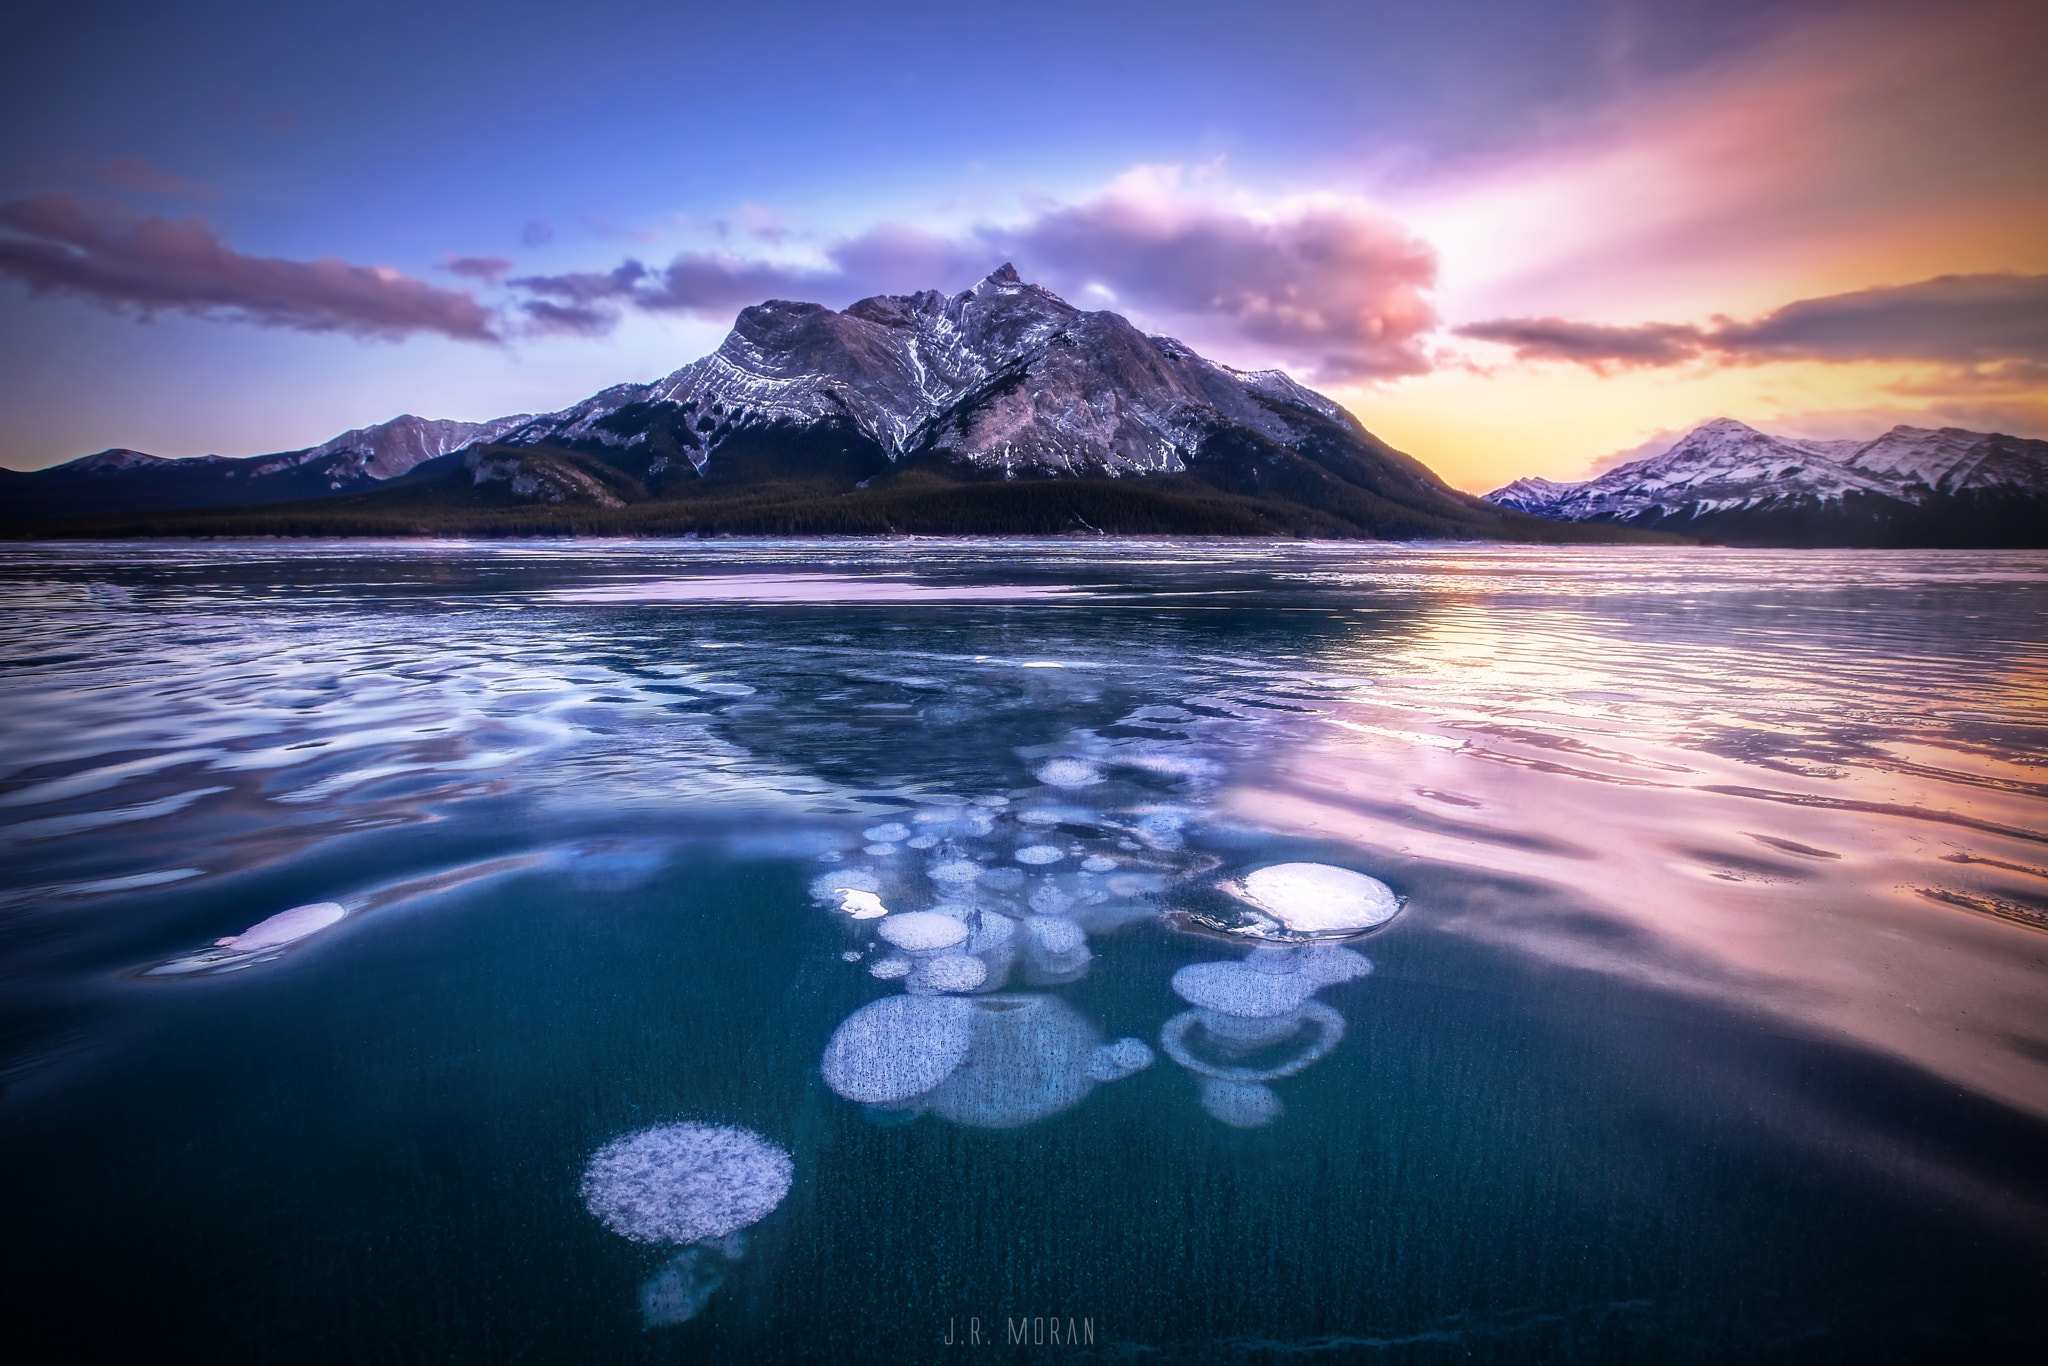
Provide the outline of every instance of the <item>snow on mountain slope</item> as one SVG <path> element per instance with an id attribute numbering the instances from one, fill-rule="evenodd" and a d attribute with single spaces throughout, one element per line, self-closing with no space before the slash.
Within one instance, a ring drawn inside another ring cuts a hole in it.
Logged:
<path id="1" fill-rule="evenodd" d="M 1769 435 L 1725 417 L 1701 425 L 1660 455 L 1626 464 L 1588 481 L 1566 483 L 1524 478 L 1484 496 L 1489 502 L 1553 519 L 1658 524 L 1733 512 L 1828 508 L 1858 494 L 1920 506 L 1933 495 L 1986 492 L 2032 497 L 2048 495 L 2048 442 L 1948 428 L 1937 431 L 1900 426 L 1872 441 L 1805 441 Z"/>
<path id="2" fill-rule="evenodd" d="M 1116 313 L 1081 311 L 1005 266 L 964 292 L 949 297 L 935 291 L 863 299 L 840 313 L 816 304 L 773 301 L 743 310 L 719 350 L 651 384 L 616 386 L 561 412 L 541 416 L 498 439 L 508 445 L 593 443 L 624 448 L 647 441 L 658 418 L 700 473 L 724 439 L 748 429 L 844 422 L 880 447 L 891 462 L 921 449 L 939 450 L 951 462 L 1005 475 L 1178 472 L 1219 418 L 1286 445 L 1301 440 L 1303 424 L 1286 416 L 1288 408 L 1354 429 L 1356 423 L 1344 409 L 1276 372 L 1240 372 L 1208 361 L 1173 339 L 1148 337 Z"/>

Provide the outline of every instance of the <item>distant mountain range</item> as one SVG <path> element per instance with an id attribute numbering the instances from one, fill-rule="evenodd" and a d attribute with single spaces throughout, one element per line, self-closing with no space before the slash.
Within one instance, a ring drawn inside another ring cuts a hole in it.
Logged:
<path id="1" fill-rule="evenodd" d="M 870 297 L 843 310 L 776 300 L 745 309 L 718 350 L 654 383 L 617 385 L 560 412 L 464 425 L 403 417 L 302 451 L 242 460 L 163 460 L 129 451 L 109 451 L 48 470 L 0 477 L 10 535 L 880 533 L 1146 532 L 1406 538 L 1613 539 L 1630 533 L 1545 521 L 1453 491 L 1420 463 L 1377 440 L 1340 406 L 1277 372 L 1243 372 L 1207 360 L 1176 340 L 1146 335 L 1116 313 L 1082 311 L 1004 267 L 962 293 Z"/>
<path id="2" fill-rule="evenodd" d="M 209 456 L 170 459 L 122 448 L 109 449 L 52 468 L 26 473 L 0 470 L 0 516 L 8 521 L 190 508 L 219 508 L 281 503 L 369 489 L 410 472 L 420 464 L 481 441 L 487 441 L 530 420 L 530 413 L 479 423 L 423 419 L 407 414 L 377 425 L 353 429 L 308 449 L 240 458 Z"/>
<path id="3" fill-rule="evenodd" d="M 1587 481 L 1568 484 L 1526 477 L 1484 496 L 1497 506 L 1562 521 L 1669 531 L 1730 544 L 1895 547 L 2048 547 L 2048 441 L 1948 428 L 1933 430 L 1900 425 L 1873 440 L 1802 440 L 1773 436 L 1725 417 L 1698 426 L 1660 455 L 1623 465 Z"/>

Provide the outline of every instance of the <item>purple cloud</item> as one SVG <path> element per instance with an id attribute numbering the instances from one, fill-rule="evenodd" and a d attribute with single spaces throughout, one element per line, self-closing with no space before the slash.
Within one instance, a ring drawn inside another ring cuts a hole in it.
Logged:
<path id="1" fill-rule="evenodd" d="M 1456 328 L 1458 335 L 1512 346 L 1519 359 L 1568 361 L 1592 368 L 1670 366 L 1705 357 L 1730 365 L 1799 360 L 1837 363 L 1869 360 L 1921 362 L 1963 367 L 2048 361 L 2048 275 L 2006 274 L 1947 275 L 1908 285 L 1881 287 L 1796 301 L 1748 323 L 1719 318 L 1710 327 L 1657 323 L 1618 328 L 1554 318 L 1496 319 Z"/>
<path id="2" fill-rule="evenodd" d="M 1144 325 L 1246 358 L 1283 360 L 1324 381 L 1345 382 L 1420 373 L 1430 368 L 1419 341 L 1437 322 L 1426 296 L 1435 279 L 1435 253 L 1399 226 L 1359 207 L 1323 207 L 1273 221 L 1157 196 L 1115 192 L 1078 207 L 1046 211 L 1016 227 L 982 227 L 952 238 L 902 224 L 883 224 L 830 245 L 821 267 L 789 267 L 716 253 L 683 253 L 658 269 L 630 259 L 612 272 L 514 278 L 507 283 L 538 298 L 524 307 L 538 321 L 557 326 L 543 302 L 583 310 L 569 324 L 603 332 L 627 307 L 723 319 L 740 308 L 774 297 L 848 303 L 862 296 L 964 286 L 1003 259 L 1015 260 L 1027 277 L 1084 302 L 1098 289 Z"/>
<path id="3" fill-rule="evenodd" d="M 1632 326 L 1614 326 L 1577 322 L 1555 317 L 1492 320 L 1455 328 L 1455 335 L 1512 346 L 1518 359 L 1569 361 L 1604 373 L 1612 365 L 1625 368 L 1676 365 L 1696 358 L 1703 348 L 1702 332 L 1694 326 L 1655 323 Z"/>
<path id="4" fill-rule="evenodd" d="M 507 258 L 495 256 L 451 257 L 445 261 L 444 268 L 453 274 L 494 284 L 505 276 L 512 269 L 514 262 Z"/>
<path id="5" fill-rule="evenodd" d="M 39 293 L 73 293 L 112 308 L 149 315 L 168 310 L 312 332 L 342 332 L 365 338 L 396 339 L 424 331 L 466 341 L 496 342 L 491 313 L 468 293 L 438 288 L 387 267 L 355 265 L 335 258 L 301 261 L 247 256 L 229 249 L 200 220 L 138 217 L 119 210 L 87 207 L 68 194 L 48 193 L 0 204 L 0 225 L 11 233 L 0 237 L 0 269 Z"/>

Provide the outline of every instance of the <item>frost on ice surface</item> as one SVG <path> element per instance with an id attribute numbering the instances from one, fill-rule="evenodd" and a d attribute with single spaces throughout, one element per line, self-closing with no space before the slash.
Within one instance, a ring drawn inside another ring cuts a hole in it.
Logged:
<path id="1" fill-rule="evenodd" d="M 599 1150 L 587 1166 L 580 1189 L 587 1208 L 611 1230 L 635 1242 L 685 1244 L 723 1237 L 758 1221 L 779 1206 L 790 1186 L 794 1168 L 789 1155 L 758 1135 L 743 1129 L 694 1123 L 658 1125 L 618 1138 Z"/>

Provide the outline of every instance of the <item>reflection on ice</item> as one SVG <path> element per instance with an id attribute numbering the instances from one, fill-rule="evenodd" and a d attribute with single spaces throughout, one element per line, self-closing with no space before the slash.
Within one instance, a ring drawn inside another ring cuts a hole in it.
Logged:
<path id="1" fill-rule="evenodd" d="M 145 976 L 171 976 L 233 970 L 276 957 L 282 950 L 341 921 L 348 913 L 342 905 L 332 902 L 321 902 L 295 907 L 267 918 L 240 934 L 221 938 L 206 950 L 147 969 Z"/>

